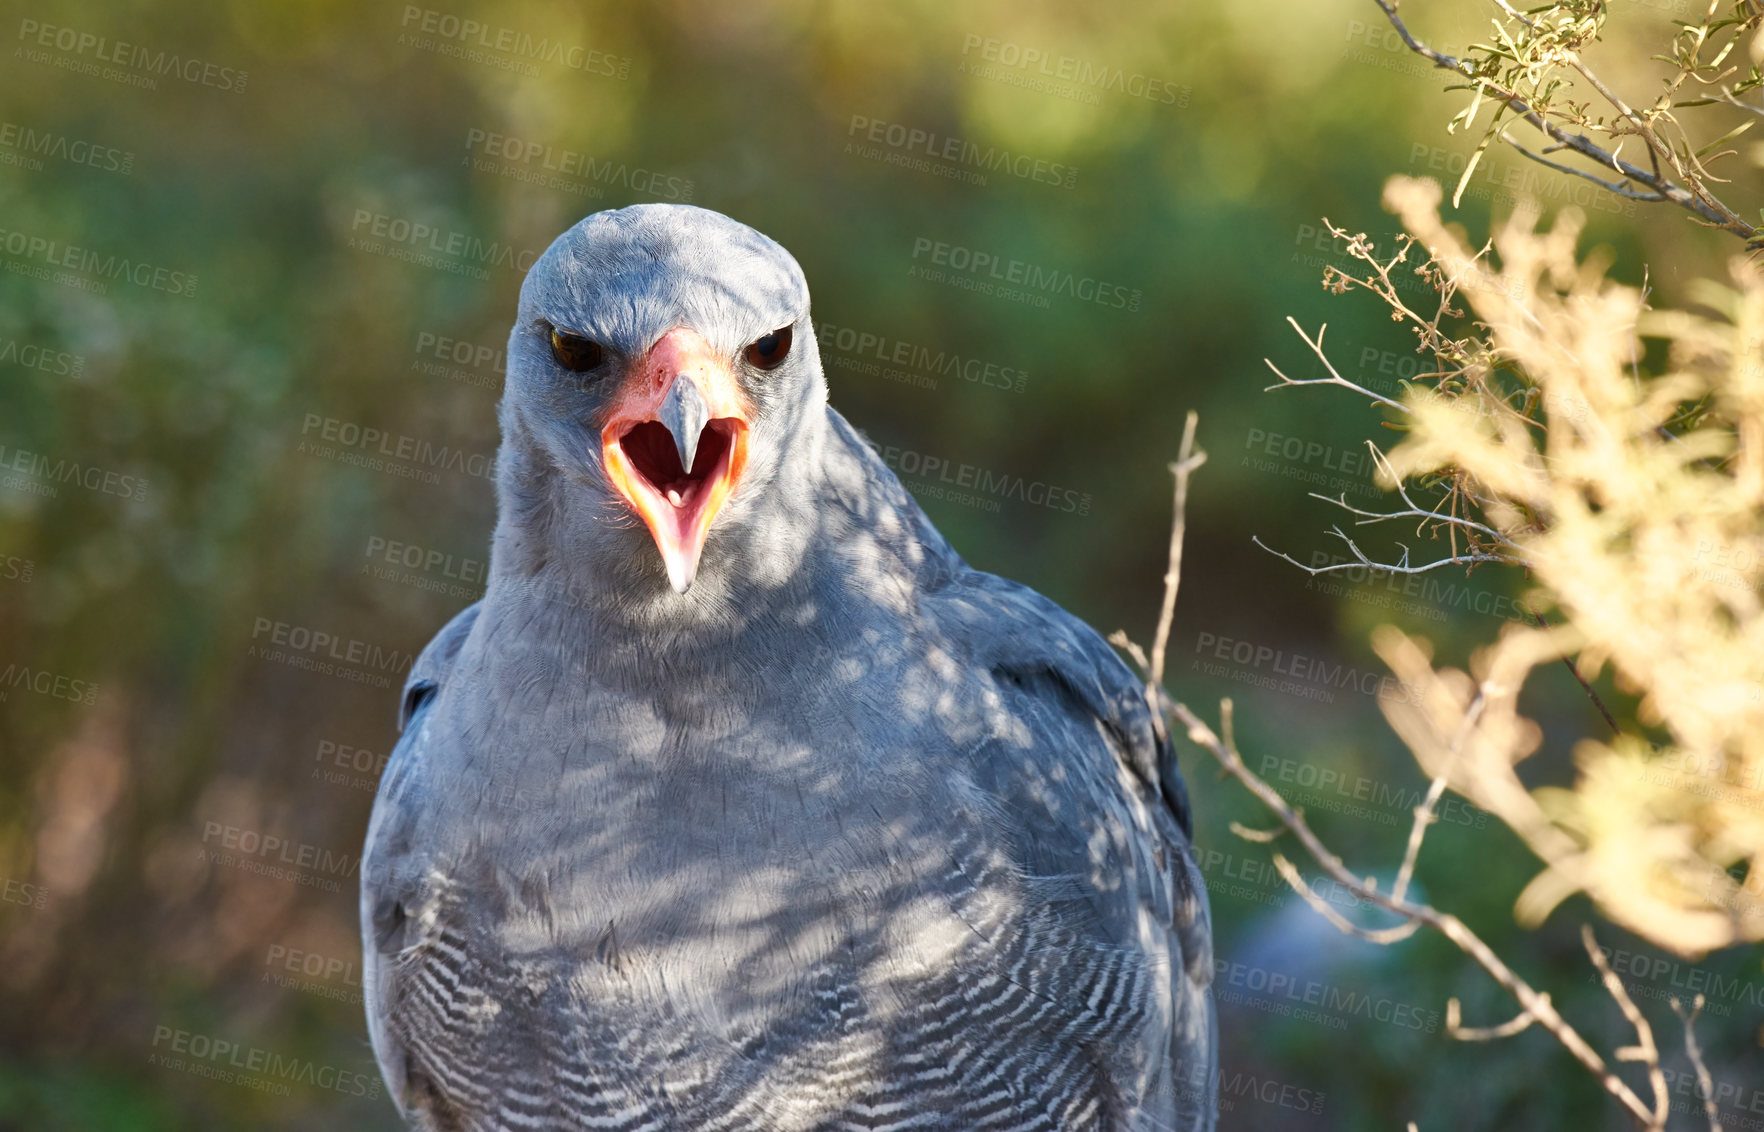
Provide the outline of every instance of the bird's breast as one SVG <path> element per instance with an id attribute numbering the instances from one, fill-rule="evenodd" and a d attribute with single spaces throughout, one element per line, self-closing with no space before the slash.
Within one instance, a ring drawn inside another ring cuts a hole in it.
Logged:
<path id="1" fill-rule="evenodd" d="M 955 1120 L 926 1127 L 969 1127 L 1009 1092 L 1036 1113 L 1099 1104 L 1098 1068 L 1086 1051 L 1118 1045 L 1150 1016 L 1154 975 L 1143 957 L 1076 934 L 1030 879 L 993 793 L 972 770 L 968 749 L 929 711 L 902 710 L 909 697 L 886 692 L 844 702 L 821 694 L 713 701 L 717 710 L 684 719 L 662 698 L 595 690 L 474 717 L 436 720 L 470 740 L 454 786 L 430 796 L 451 835 L 432 859 L 445 894 L 433 900 L 437 958 L 464 955 L 494 1008 L 460 1049 L 506 1039 L 548 1065 L 542 1035 L 569 1035 L 568 1072 L 593 1077 L 590 1093 L 622 1104 L 640 1095 L 678 1116 L 677 1126 L 746 1128 L 823 1128 L 822 1119 L 879 1106 Z M 1052 1116 L 1048 1129 L 1089 1126 Z"/>
<path id="2" fill-rule="evenodd" d="M 557 943 L 599 935 L 612 922 L 627 961 L 641 952 L 675 964 L 692 956 L 752 976 L 769 965 L 798 966 L 875 936 L 884 924 L 921 923 L 928 954 L 960 923 L 928 911 L 960 891 L 961 866 L 976 869 L 994 850 L 984 818 L 951 811 L 950 777 L 962 772 L 940 735 L 871 713 L 782 697 L 766 708 L 726 697 L 719 711 L 674 715 L 667 700 L 620 691 L 555 704 L 541 718 L 510 712 L 459 729 L 477 738 L 463 774 L 470 787 L 445 793 L 441 803 L 456 811 L 448 826 L 469 831 L 458 847 L 493 859 L 535 898 L 534 922 L 550 923 Z M 952 843 L 952 822 L 968 831 Z"/>

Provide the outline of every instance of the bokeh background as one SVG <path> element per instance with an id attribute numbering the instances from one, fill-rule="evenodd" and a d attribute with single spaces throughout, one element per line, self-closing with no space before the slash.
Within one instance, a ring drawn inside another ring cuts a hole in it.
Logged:
<path id="1" fill-rule="evenodd" d="M 1362 873 L 1391 873 L 1424 781 L 1379 717 L 1368 630 L 1386 619 L 1430 635 L 1459 662 L 1518 611 L 1524 578 L 1485 571 L 1422 585 L 1361 576 L 1314 580 L 1252 545 L 1252 535 L 1309 563 L 1341 549 L 1323 534 L 1338 516 L 1310 490 L 1374 505 L 1363 442 L 1389 439 L 1375 410 L 1339 389 L 1268 392 L 1267 356 L 1296 378 L 1322 372 L 1284 319 L 1319 325 L 1342 372 L 1388 394 L 1420 361 L 1377 303 L 1323 292 L 1323 268 L 1350 262 L 1321 219 L 1390 239 L 1378 191 L 1393 172 L 1455 178 L 1472 142 L 1443 128 L 1462 100 L 1402 48 L 1370 0 L 1131 3 L 663 3 L 12 0 L 0 5 L 0 961 L 0 1129 L 395 1129 L 361 1022 L 354 870 L 405 667 L 434 631 L 483 588 L 502 353 L 525 263 L 583 214 L 645 200 L 687 201 L 731 214 L 783 242 L 807 272 L 834 404 L 876 443 L 969 561 L 1039 588 L 1098 627 L 1149 639 L 1166 544 L 1170 462 L 1190 407 L 1211 458 L 1194 483 L 1187 574 L 1171 646 L 1171 688 L 1198 708 L 1234 696 L 1241 747 Z M 1623 1128 L 1616 1107 L 1546 1034 L 1464 1046 L 1443 1036 L 1447 997 L 1482 1025 L 1510 1017 L 1512 1003 L 1447 943 L 1424 935 L 1388 950 L 1344 938 L 1289 894 L 1261 848 L 1233 837 L 1228 821 L 1266 824 L 1253 801 L 1191 747 L 1184 754 L 1215 916 L 1224 1065 L 1221 1127 L 1241 1129 Z M 1459 801 L 1430 836 L 1418 873 L 1424 894 L 1467 920 L 1605 1050 L 1630 1039 L 1579 947 L 1586 902 L 1569 901 L 1535 932 L 1515 926 L 1511 905 L 1536 863 L 1500 824 Z M 1699 1126 L 1666 996 L 1708 993 L 1701 1033 L 1732 1129 L 1764 1123 L 1764 976 L 1756 950 L 1681 963 L 1603 925 L 1598 932 L 1667 1047 L 1677 1124 Z M 1582 207 L 1617 276 L 1678 302 L 1688 279 L 1719 274 L 1732 240 L 1492 153 L 1458 215 L 1478 235 L 1523 192 Z M 1617 0 L 1600 69 L 1645 93 L 1684 0 Z M 1535 782 L 1570 780 L 1572 740 L 1603 725 L 1568 673 L 1535 677 L 1529 707 L 1549 737 L 1528 773 Z M 1461 47 L 1487 28 L 1480 2 L 1417 0 L 1403 12 L 1440 46 Z M 986 286 L 977 255 L 1067 281 L 1044 290 Z"/>

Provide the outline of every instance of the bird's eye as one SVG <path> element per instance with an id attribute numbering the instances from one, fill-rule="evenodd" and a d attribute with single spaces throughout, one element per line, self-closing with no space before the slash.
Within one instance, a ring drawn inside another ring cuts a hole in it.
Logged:
<path id="1" fill-rule="evenodd" d="M 604 359 L 604 349 L 600 344 L 590 339 L 551 327 L 549 331 L 549 341 L 552 355 L 560 365 L 573 372 L 585 372 L 599 366 Z"/>
<path id="2" fill-rule="evenodd" d="M 746 348 L 746 360 L 758 369 L 768 371 L 774 369 L 784 361 L 789 352 L 792 341 L 792 328 L 787 326 L 765 335 L 755 341 Z"/>

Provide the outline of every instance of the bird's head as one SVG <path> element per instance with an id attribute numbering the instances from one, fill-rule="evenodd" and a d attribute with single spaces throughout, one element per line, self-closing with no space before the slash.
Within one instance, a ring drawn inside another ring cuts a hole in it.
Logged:
<path id="1" fill-rule="evenodd" d="M 825 388 L 811 326 L 806 281 L 792 256 L 767 236 L 716 212 L 684 205 L 646 204 L 593 214 L 560 236 L 527 273 L 510 342 L 502 419 L 505 442 L 518 448 L 501 472 L 504 501 L 548 510 L 547 522 L 561 554 L 596 548 L 629 557 L 631 532 L 641 523 L 673 590 L 683 595 L 693 584 L 712 531 L 742 526 L 769 509 L 752 505 L 755 496 L 791 490 L 792 458 L 824 414 Z"/>

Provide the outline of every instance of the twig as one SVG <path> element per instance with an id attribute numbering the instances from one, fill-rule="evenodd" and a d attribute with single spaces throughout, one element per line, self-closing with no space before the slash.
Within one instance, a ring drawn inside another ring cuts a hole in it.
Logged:
<path id="1" fill-rule="evenodd" d="M 1561 660 L 1592 701 L 1606 722 L 1613 736 L 1621 735 L 1621 731 L 1614 717 L 1595 690 L 1579 671 L 1571 656 L 1563 655 Z M 1527 608 L 1534 621 L 1544 630 L 1552 627 L 1542 614 Z"/>
<path id="2" fill-rule="evenodd" d="M 1683 106 L 1696 106 L 1712 104 L 1721 104 L 1745 111 L 1754 115 L 1764 116 L 1764 106 L 1756 105 L 1742 101 L 1734 96 L 1729 88 L 1724 87 L 1720 97 L 1712 97 L 1700 99 L 1688 100 L 1679 104 Z"/>
<path id="3" fill-rule="evenodd" d="M 1147 691 L 1154 714 L 1158 714 L 1158 702 L 1155 691 L 1162 683 L 1168 639 L 1181 573 L 1187 493 L 1190 474 L 1205 463 L 1207 453 L 1195 450 L 1194 444 L 1199 414 L 1191 409 L 1187 416 L 1177 462 L 1168 466 L 1174 478 L 1174 511 L 1176 519 L 1172 527 L 1164 589 L 1163 603 L 1151 652 Z"/>
<path id="4" fill-rule="evenodd" d="M 1406 505 L 1404 510 L 1389 512 L 1375 512 L 1357 508 L 1346 501 L 1345 492 L 1335 499 L 1313 492 L 1309 496 L 1334 505 L 1363 518 L 1354 525 L 1366 525 L 1391 519 L 1412 517 L 1445 525 L 1460 527 L 1482 534 L 1503 545 L 1517 549 L 1517 544 L 1504 534 L 1494 528 L 1461 516 L 1444 514 L 1421 507 L 1413 501 L 1388 459 L 1372 441 L 1366 441 L 1367 446 L 1373 457 L 1375 465 L 1389 477 L 1402 501 Z"/>
<path id="5" fill-rule="evenodd" d="M 1693 1001 L 1691 1009 L 1687 1012 L 1676 997 L 1670 1000 L 1671 1007 L 1683 1023 L 1686 1053 L 1695 1070 L 1704 1104 L 1704 1112 L 1711 1132 L 1722 1132 L 1718 1107 L 1714 1097 L 1714 1084 L 1694 1032 L 1694 1023 L 1705 1003 L 1704 995 L 1698 994 Z"/>
<path id="6" fill-rule="evenodd" d="M 1487 698 L 1480 692 L 1465 712 L 1454 734 L 1445 758 L 1422 803 L 1415 808 L 1413 821 L 1404 856 L 1392 889 L 1393 898 L 1400 901 L 1406 897 L 1426 829 L 1436 820 L 1434 810 L 1446 787 L 1449 774 L 1454 767 L 1463 746 L 1470 736 L 1483 713 Z"/>
<path id="7" fill-rule="evenodd" d="M 1669 1099 L 1650 1024 L 1635 1005 L 1598 946 L 1590 925 L 1582 924 L 1582 940 L 1589 957 L 1598 971 L 1605 987 L 1637 1033 L 1637 1045 L 1616 1051 L 1618 1060 L 1641 1061 L 1649 1069 L 1649 1078 L 1654 1097 L 1653 1124 L 1663 1126 L 1667 1115 Z"/>
<path id="8" fill-rule="evenodd" d="M 1371 929 L 1360 926 L 1343 916 L 1313 890 L 1296 867 L 1282 854 L 1275 852 L 1272 856 L 1273 864 L 1292 888 L 1316 911 L 1341 931 L 1372 943 L 1386 945 L 1401 941 L 1414 934 L 1423 925 L 1419 919 L 1406 918 L 1403 923 L 1384 929 Z"/>
<path id="9" fill-rule="evenodd" d="M 1399 543 L 1403 548 L 1403 558 L 1399 564 L 1380 563 L 1371 559 L 1343 532 L 1337 527 L 1328 532 L 1343 540 L 1355 556 L 1356 561 L 1315 567 L 1307 566 L 1287 554 L 1275 550 L 1260 541 L 1259 536 L 1252 535 L 1252 543 L 1314 576 L 1331 572 L 1366 567 L 1379 572 L 1408 575 L 1425 573 L 1448 566 L 1472 564 L 1482 562 L 1511 562 L 1506 556 L 1483 553 L 1466 553 L 1416 566 L 1408 566 L 1408 548 Z"/>
<path id="10" fill-rule="evenodd" d="M 1643 193 L 1627 187 L 1620 182 L 1604 180 L 1585 171 L 1550 160 L 1514 141 L 1503 131 L 1500 139 L 1531 160 L 1555 170 L 1585 179 L 1619 196 L 1634 200 L 1653 203 L 1667 201 L 1666 197 L 1656 192 Z"/>
<path id="11" fill-rule="evenodd" d="M 1521 1012 L 1508 1022 L 1490 1027 L 1466 1027 L 1461 1024 L 1461 1003 L 1454 997 L 1449 999 L 1447 1004 L 1446 1033 L 1455 1040 L 1476 1042 L 1502 1039 L 1513 1036 L 1527 1029 L 1538 1020 L 1536 1015 L 1527 1010 Z M 1539 996 L 1547 1002 L 1550 995 L 1544 993 Z"/>
<path id="12" fill-rule="evenodd" d="M 1232 820 L 1228 825 L 1231 832 L 1242 839 L 1257 843 L 1270 843 L 1278 839 L 1283 833 L 1283 829 L 1262 830 L 1251 828 Z"/>
<path id="13" fill-rule="evenodd" d="M 1761 239 L 1760 230 L 1734 213 L 1700 186 L 1689 190 L 1660 173 L 1657 167 L 1660 143 L 1645 126 L 1637 131 L 1648 141 L 1650 156 L 1655 159 L 1656 170 L 1650 172 L 1620 158 L 1583 134 L 1569 132 L 1543 116 L 1516 92 L 1478 73 L 1476 68 L 1460 59 L 1438 51 L 1415 38 L 1398 15 L 1396 0 L 1374 0 L 1410 50 L 1434 63 L 1437 68 L 1450 70 L 1475 84 L 1476 89 L 1501 102 L 1518 117 L 1554 140 L 1562 148 L 1569 149 L 1621 174 L 1627 180 L 1648 186 L 1659 196 L 1715 226 L 1744 237 L 1750 246 Z M 1627 109 L 1619 99 L 1614 104 L 1621 109 Z"/>
<path id="14" fill-rule="evenodd" d="M 1391 892 L 1394 899 L 1401 900 L 1405 898 L 1426 829 L 1436 820 L 1434 810 L 1448 782 L 1444 774 L 1435 777 L 1423 802 L 1414 808 L 1414 819 L 1402 862 Z"/>
<path id="15" fill-rule="evenodd" d="M 1492 528 L 1464 517 L 1439 513 L 1417 506 L 1403 493 L 1404 502 L 1409 505 L 1404 510 L 1392 512 L 1375 512 L 1357 508 L 1346 501 L 1345 492 L 1336 497 L 1330 497 L 1311 491 L 1308 496 L 1334 505 L 1363 518 L 1354 525 L 1365 525 L 1393 519 L 1412 517 L 1486 534 L 1505 545 L 1517 547 L 1510 539 Z"/>
<path id="16" fill-rule="evenodd" d="M 1532 21 L 1514 9 L 1504 0 L 1492 0 L 1496 5 L 1511 18 L 1523 24 L 1529 28 L 1535 26 Z"/>
<path id="17" fill-rule="evenodd" d="M 1186 727 L 1189 739 L 1212 753 L 1230 775 L 1236 778 L 1268 807 L 1331 878 L 1361 899 L 1403 917 L 1413 919 L 1439 932 L 1477 963 L 1570 1052 L 1628 1110 L 1651 1129 L 1660 1128 L 1651 1111 L 1572 1026 L 1563 1019 L 1547 999 L 1516 974 L 1457 916 L 1406 900 L 1397 900 L 1359 879 L 1317 837 L 1301 814 L 1297 813 L 1274 788 L 1248 768 L 1234 749 L 1227 747 L 1206 723 L 1181 701 L 1171 701 L 1171 713 Z"/>
<path id="18" fill-rule="evenodd" d="M 1412 411 L 1402 403 L 1372 391 L 1341 376 L 1323 352 L 1322 340 L 1328 324 L 1322 324 L 1315 340 L 1306 335 L 1294 318 L 1289 315 L 1287 321 L 1312 350 L 1329 372 L 1330 377 L 1296 380 L 1288 377 L 1268 359 L 1264 359 L 1265 364 L 1282 380 L 1278 383 L 1264 388 L 1267 392 L 1287 386 L 1337 385 L 1354 391 L 1378 403 L 1406 414 Z"/>
<path id="19" fill-rule="evenodd" d="M 1374 255 L 1374 246 L 1364 233 L 1350 234 L 1323 216 L 1322 221 L 1332 237 L 1348 241 L 1348 255 L 1369 265 L 1377 275 L 1377 283 L 1349 275 L 1338 268 L 1333 269 L 1340 280 L 1372 290 L 1384 297 L 1396 313 L 1421 327 L 1430 324 L 1403 302 L 1396 284 L 1389 273 L 1399 264 L 1407 262 L 1408 253 L 1420 242 L 1408 233 L 1397 233 L 1396 239 L 1400 246 L 1388 261 L 1382 261 Z M 1441 316 L 1449 304 L 1449 297 L 1442 293 Z M 1328 268 L 1324 277 L 1328 280 Z M 1321 332 L 1318 341 L 1320 347 Z"/>
<path id="20" fill-rule="evenodd" d="M 1540 994 L 1506 965 L 1471 929 L 1455 916 L 1377 889 L 1375 881 L 1358 877 L 1321 840 L 1279 792 L 1247 767 L 1236 748 L 1230 699 L 1221 701 L 1220 724 L 1224 739 L 1181 701 L 1168 698 L 1161 690 L 1161 680 L 1148 680 L 1147 696 L 1157 709 L 1167 705 L 1169 713 L 1186 727 L 1189 739 L 1210 752 L 1226 771 L 1259 798 L 1302 845 L 1327 875 L 1352 894 L 1409 922 L 1392 929 L 1372 930 L 1352 924 L 1316 895 L 1285 856 L 1275 855 L 1276 866 L 1301 895 L 1335 924 L 1363 938 L 1387 941 L 1425 925 L 1439 932 L 1473 959 L 1602 1083 L 1604 1088 L 1652 1131 L 1664 1125 L 1592 1047 L 1555 1010 L 1547 995 Z M 1174 595 L 1180 583 L 1180 539 L 1173 539 L 1156 639 L 1167 642 L 1174 610 Z M 1178 493 L 1172 530 L 1185 531 L 1186 482 Z M 1644 1048 L 1652 1049 L 1651 1035 L 1638 1026 Z M 1632 1011 L 1626 995 L 1618 1001 Z M 1658 1081 L 1657 1058 L 1652 1067 Z M 1136 659 L 1144 655 L 1133 648 Z"/>

